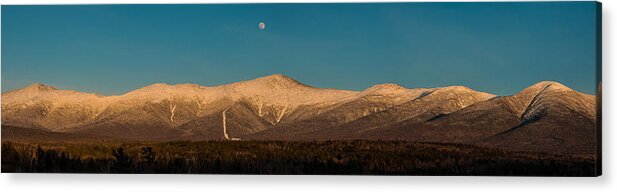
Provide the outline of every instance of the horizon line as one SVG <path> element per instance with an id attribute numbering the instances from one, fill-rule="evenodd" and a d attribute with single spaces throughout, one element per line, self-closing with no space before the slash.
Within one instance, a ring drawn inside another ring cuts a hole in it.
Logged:
<path id="1" fill-rule="evenodd" d="M 479 92 L 487 93 L 492 94 L 496 96 L 507 96 L 514 95 L 520 92 L 525 89 L 537 84 L 544 82 L 552 82 L 560 84 L 570 89 L 579 93 L 584 94 L 596 96 L 597 92 L 593 94 L 585 93 L 571 88 L 567 86 L 560 82 L 551 80 L 542 80 L 532 84 L 522 89 L 517 91 L 513 94 L 507 95 L 499 95 L 486 91 L 481 91 L 477 90 L 465 85 L 453 85 L 433 87 L 406 87 L 401 85 L 397 83 L 381 83 L 373 84 L 370 86 L 360 90 L 345 89 L 341 89 L 325 87 L 317 87 L 309 85 L 281 73 L 277 73 L 269 75 L 258 77 L 246 80 L 235 81 L 233 82 L 207 86 L 195 83 L 183 83 L 171 84 L 163 82 L 157 82 L 148 84 L 144 86 L 138 87 L 129 91 L 118 94 L 102 94 L 94 92 L 89 92 L 72 89 L 60 89 L 55 86 L 46 83 L 40 82 L 36 82 L 22 87 L 9 90 L 0 93 L 5 94 L 10 92 L 19 90 L 27 88 L 36 85 L 40 85 L 52 88 L 56 90 L 73 91 L 81 93 L 93 94 L 95 95 L 108 97 L 115 96 L 120 96 L 125 95 L 132 92 L 149 86 L 160 84 L 168 86 L 191 85 L 197 85 L 197 86 L 210 88 L 224 86 L 244 82 L 248 82 L 259 79 L 282 77 L 294 81 L 299 84 L 318 89 L 326 89 L 346 91 L 361 92 L 380 85 L 395 85 L 407 89 L 433 89 L 437 88 L 458 87 L 463 87 Z"/>

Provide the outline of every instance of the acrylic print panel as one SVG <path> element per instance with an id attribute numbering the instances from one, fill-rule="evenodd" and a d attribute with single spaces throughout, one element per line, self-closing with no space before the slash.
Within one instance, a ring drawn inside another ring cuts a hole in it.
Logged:
<path id="1" fill-rule="evenodd" d="M 419 175 L 575 176 L 596 176 L 600 174 L 600 79 L 600 4 L 595 2 L 502 2 L 498 3 L 391 3 L 303 4 L 67 5 L 2 6 L 2 173 L 133 173 Z"/>

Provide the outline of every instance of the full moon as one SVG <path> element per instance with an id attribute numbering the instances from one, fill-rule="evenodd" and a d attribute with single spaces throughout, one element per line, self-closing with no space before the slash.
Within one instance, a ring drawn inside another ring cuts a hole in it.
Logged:
<path id="1" fill-rule="evenodd" d="M 264 22 L 260 22 L 258 25 L 258 26 L 260 30 L 264 30 L 266 26 Z"/>

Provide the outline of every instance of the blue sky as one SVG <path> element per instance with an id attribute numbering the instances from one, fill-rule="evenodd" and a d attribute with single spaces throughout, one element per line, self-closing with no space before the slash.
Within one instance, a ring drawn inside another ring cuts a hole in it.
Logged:
<path id="1" fill-rule="evenodd" d="M 541 80 L 558 81 L 576 90 L 587 93 L 595 93 L 596 13 L 595 2 L 523 3 L 404 3 L 382 4 L 255 4 L 181 5 L 90 5 L 64 6 L 2 6 L 1 83 L 3 92 L 40 82 L 60 88 L 110 95 L 117 95 L 154 83 L 192 83 L 209 86 L 229 83 L 277 73 L 282 73 L 311 86 L 355 90 L 361 90 L 380 83 L 396 83 L 409 88 L 460 85 L 500 95 L 510 95 Z M 260 30 L 257 26 L 260 21 L 266 22 L 266 30 Z"/>

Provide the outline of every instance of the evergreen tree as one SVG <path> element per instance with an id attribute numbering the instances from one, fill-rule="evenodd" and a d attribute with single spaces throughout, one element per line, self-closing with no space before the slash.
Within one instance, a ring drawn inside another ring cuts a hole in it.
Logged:
<path id="1" fill-rule="evenodd" d="M 112 153 L 115 158 L 116 161 L 114 163 L 112 168 L 115 172 L 120 173 L 131 173 L 133 169 L 132 163 L 132 159 L 130 157 L 125 151 L 123 147 L 119 147 L 119 148 L 115 150 L 114 149 Z"/>
<path id="2" fill-rule="evenodd" d="M 154 173 L 154 168 L 155 164 L 156 156 L 154 152 L 152 147 L 148 146 L 149 147 L 143 147 L 142 146 L 140 155 L 141 161 L 141 167 L 140 165 L 141 172 L 146 173 Z"/>

